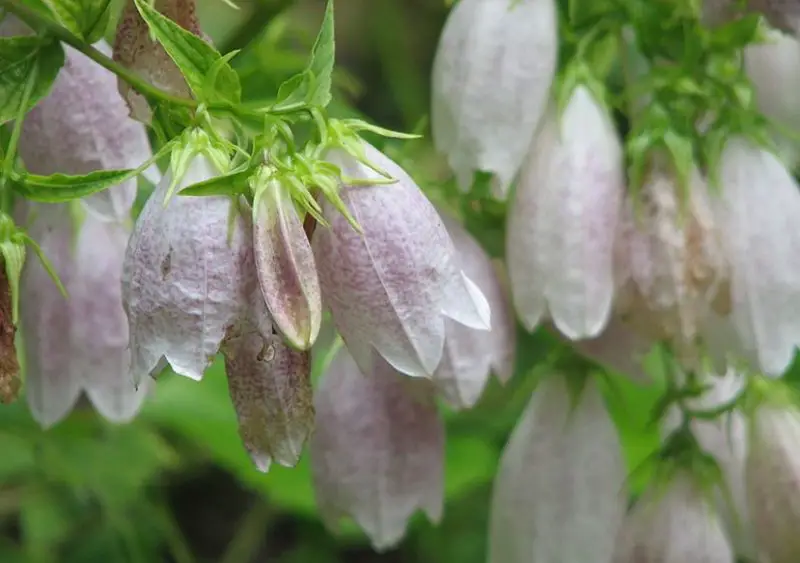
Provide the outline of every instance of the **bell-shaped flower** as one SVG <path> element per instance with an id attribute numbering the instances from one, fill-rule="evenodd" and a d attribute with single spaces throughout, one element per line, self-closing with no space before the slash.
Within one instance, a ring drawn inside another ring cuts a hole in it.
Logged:
<path id="1" fill-rule="evenodd" d="M 723 524 L 729 541 L 738 555 L 757 561 L 756 543 L 751 529 L 745 492 L 745 458 L 747 451 L 747 437 L 745 417 L 738 409 L 731 409 L 712 420 L 696 418 L 691 421 L 691 431 L 702 449 L 713 457 L 722 472 L 723 481 L 714 499 L 714 504 Z M 698 397 L 686 399 L 685 406 L 697 411 L 710 411 L 722 408 L 736 398 L 743 388 L 746 379 L 735 371 L 730 370 L 722 376 L 708 375 L 701 382 L 709 386 L 708 390 Z M 679 427 L 682 420 L 681 408 L 675 407 L 668 412 L 663 424 L 663 431 L 666 436 Z"/>
<path id="2" fill-rule="evenodd" d="M 551 375 L 540 383 L 526 411 L 514 430 L 502 456 L 494 487 L 492 502 L 488 562 L 493 563 L 545 563 L 580 562 L 607 563 L 611 559 L 616 535 L 625 512 L 627 497 L 624 487 L 626 470 L 616 429 L 607 412 L 600 390 L 592 379 L 587 380 L 579 398 L 575 402 L 563 375 Z"/>
<path id="3" fill-rule="evenodd" d="M 770 563 L 794 563 L 800 551 L 800 537 L 797 532 L 800 527 L 800 448 L 800 413 L 794 405 L 781 408 L 770 405 L 759 407 L 751 421 L 749 449 L 747 456 L 745 479 L 750 517 L 756 539 Z"/>
<path id="4" fill-rule="evenodd" d="M 169 55 L 152 35 L 147 24 L 142 18 L 133 0 L 128 0 L 119 19 L 113 51 L 114 60 L 143 78 L 154 86 L 179 97 L 191 98 L 190 90 L 183 76 Z M 188 31 L 201 36 L 196 10 L 196 0 L 157 0 L 153 5 L 158 11 Z M 123 79 L 119 79 L 118 84 L 119 91 L 129 106 L 131 117 L 144 123 L 151 123 L 152 111 L 145 97 L 134 89 Z"/>
<path id="5" fill-rule="evenodd" d="M 373 351 L 373 370 L 363 374 L 344 348 L 334 358 L 317 391 L 315 401 L 317 424 L 310 443 L 313 478 L 320 511 L 330 526 L 334 527 L 341 516 L 350 515 L 367 534 L 376 550 L 385 550 L 397 545 L 405 534 L 408 519 L 420 509 L 433 521 L 439 521 L 443 508 L 443 474 L 444 426 L 437 412 L 432 385 L 427 380 L 406 378 Z"/>
<path id="6" fill-rule="evenodd" d="M 624 211 L 617 242 L 617 282 L 620 286 L 616 307 L 618 312 L 643 334 L 654 341 L 667 340 L 680 352 L 689 353 L 686 348 L 693 347 L 714 305 L 724 306 L 727 294 L 727 260 L 705 183 L 697 170 L 692 169 L 684 191 L 674 174 L 656 163 L 635 197 L 630 199 Z"/>
<path id="7" fill-rule="evenodd" d="M 391 184 L 363 186 L 353 185 L 342 187 L 341 199 L 362 230 L 358 232 L 330 202 L 323 203 L 323 213 L 330 226 L 316 229 L 312 243 L 324 301 L 330 309 L 337 329 L 357 363 L 366 372 L 370 370 L 372 349 L 377 350 L 396 370 L 411 376 L 430 377 L 442 360 L 445 337 L 445 319 L 449 318 L 470 327 L 487 330 L 490 325 L 489 305 L 480 290 L 460 269 L 453 244 L 435 209 L 408 175 L 397 165 L 371 146 L 364 144 L 366 158 L 397 181 Z M 334 151 L 328 157 L 348 177 L 364 182 L 386 182 L 383 176 L 343 151 Z"/>
<path id="8" fill-rule="evenodd" d="M 253 227 L 255 262 L 263 296 L 275 324 L 294 347 L 303 350 L 309 349 L 316 339 L 319 332 L 322 318 L 321 293 L 312 248 L 292 199 L 277 179 L 268 179 L 263 187 L 256 191 L 254 206 Z"/>
<path id="9" fill-rule="evenodd" d="M 624 188 L 623 156 L 620 140 L 610 117 L 587 87 L 581 85 L 574 89 L 562 115 L 558 115 L 553 105 L 547 113 L 522 171 L 515 200 L 509 208 L 506 252 L 514 303 L 524 325 L 531 331 L 549 314 L 557 328 L 571 340 L 596 337 L 604 329 L 610 317 L 614 292 L 613 249 Z"/>
<path id="10" fill-rule="evenodd" d="M 105 221 L 90 213 L 82 213 L 80 207 L 60 204 L 30 204 L 22 209 L 29 233 L 39 244 L 68 293 L 65 298 L 40 261 L 33 257 L 26 262 L 21 281 L 20 309 L 25 359 L 27 398 L 33 416 L 43 427 L 49 427 L 66 416 L 84 390 L 99 413 L 111 421 L 122 422 L 130 420 L 141 406 L 147 386 L 136 387 L 129 376 L 128 326 L 121 298 L 122 261 L 128 238 L 128 228 L 116 221 Z"/>
<path id="11" fill-rule="evenodd" d="M 238 417 L 240 436 L 256 467 L 265 473 L 273 460 L 284 466 L 294 466 L 300 458 L 302 449 L 312 430 L 314 419 L 309 353 L 297 351 L 289 347 L 274 328 L 260 292 L 256 289 L 250 297 L 251 307 L 227 329 L 221 348 L 224 357 L 231 398 Z"/>
<path id="12" fill-rule="evenodd" d="M 48 175 L 58 173 L 74 175 L 81 175 L 100 170 L 137 168 L 152 155 L 144 126 L 128 117 L 126 105 L 116 89 L 116 76 L 73 48 L 65 46 L 66 60 L 53 85 L 51 93 L 31 110 L 25 117 L 19 143 L 19 153 L 28 171 L 35 174 Z M 91 195 L 83 200 L 90 210 L 105 218 L 119 220 L 127 219 L 138 189 L 135 177 L 115 188 Z M 158 181 L 157 168 L 152 167 L 148 179 Z M 109 48 L 103 41 L 95 46 L 103 52 L 109 52 Z"/>
<path id="13" fill-rule="evenodd" d="M 800 248 L 800 232 L 796 227 L 796 218 L 800 212 L 800 189 L 791 174 L 774 154 L 743 138 L 737 137 L 727 141 L 722 152 L 719 171 L 721 194 L 713 200 L 716 221 L 723 235 L 722 240 L 730 266 L 730 317 L 743 347 L 743 355 L 754 363 L 754 368 L 773 375 L 781 375 L 793 360 L 796 346 L 800 341 L 800 267 L 797 258 Z"/>
<path id="14" fill-rule="evenodd" d="M 479 244 L 456 219 L 442 212 L 441 217 L 457 251 L 460 266 L 466 274 L 480 288 L 490 305 L 492 317 L 490 331 L 478 330 L 466 326 L 451 319 L 446 319 L 446 334 L 443 357 L 432 378 L 444 399 L 454 408 L 470 408 L 477 402 L 492 372 L 504 383 L 513 375 L 516 340 L 516 324 L 507 294 L 498 279 L 496 269 L 490 258 Z"/>
<path id="15" fill-rule="evenodd" d="M 735 558 L 718 518 L 692 474 L 678 471 L 667 484 L 650 488 L 639 498 L 626 517 L 618 538 L 613 563 L 731 563 Z"/>
<path id="16" fill-rule="evenodd" d="M 744 50 L 744 58 L 745 68 L 755 90 L 755 99 L 759 109 L 773 124 L 774 138 L 782 158 L 789 168 L 794 168 L 800 161 L 800 143 L 790 135 L 800 131 L 800 99 L 795 95 L 800 89 L 800 41 L 794 38 L 777 31 L 771 31 L 764 42 L 748 45 Z"/>
<path id="17" fill-rule="evenodd" d="M 555 72 L 558 47 L 556 5 L 555 0 L 462 0 L 453 9 L 445 25 L 434 61 L 432 81 L 432 132 L 437 149 L 446 154 L 463 190 L 470 189 L 475 171 L 485 171 L 495 175 L 495 194 L 504 198 L 523 161 L 545 108 Z"/>
<path id="18" fill-rule="evenodd" d="M 171 170 L 164 177 L 145 205 L 138 219 L 125 256 L 123 282 L 123 300 L 129 320 L 132 356 L 131 373 L 136 382 L 152 373 L 164 358 L 176 373 L 199 380 L 216 355 L 226 331 L 247 303 L 250 293 L 258 285 L 253 258 L 251 226 L 232 204 L 232 198 L 215 196 L 197 197 L 174 195 L 165 203 L 172 180 Z M 212 178 L 219 172 L 207 155 L 199 154 L 192 159 L 177 185 L 177 189 Z"/>

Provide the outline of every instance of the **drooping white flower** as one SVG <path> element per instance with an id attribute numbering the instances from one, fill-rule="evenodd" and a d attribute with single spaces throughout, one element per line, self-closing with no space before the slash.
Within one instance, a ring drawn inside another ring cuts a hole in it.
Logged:
<path id="1" fill-rule="evenodd" d="M 800 551 L 800 537 L 797 532 L 800 525 L 800 451 L 797 446 L 800 441 L 800 412 L 794 407 L 781 408 L 770 406 L 762 406 L 756 412 L 750 423 L 749 451 L 747 455 L 745 480 L 750 519 L 757 542 L 771 563 L 788 563 L 795 562 Z"/>
<path id="2" fill-rule="evenodd" d="M 363 231 L 359 234 L 329 201 L 323 204 L 323 212 L 331 228 L 316 228 L 312 243 L 324 301 L 331 311 L 335 325 L 361 369 L 368 372 L 373 348 L 377 350 L 396 370 L 411 376 L 430 377 L 441 361 L 445 337 L 445 320 L 449 318 L 470 327 L 487 330 L 490 325 L 489 305 L 480 290 L 460 269 L 453 244 L 436 211 L 410 177 L 397 165 L 374 148 L 365 144 L 366 157 L 397 180 L 394 184 L 362 187 L 346 185 L 341 194 L 343 201 Z M 348 177 L 365 180 L 380 180 L 379 174 L 342 151 L 335 151 L 328 156 Z"/>
<path id="3" fill-rule="evenodd" d="M 800 212 L 800 189 L 790 173 L 775 155 L 743 138 L 732 138 L 724 145 L 720 165 L 721 194 L 713 200 L 716 221 L 724 235 L 722 241 L 730 266 L 730 317 L 743 347 L 742 354 L 754 362 L 754 368 L 773 375 L 782 375 L 794 357 L 796 345 L 800 342 L 800 286 L 800 269 L 797 258 L 800 248 L 800 233 L 796 225 L 796 218 Z"/>
<path id="4" fill-rule="evenodd" d="M 434 141 L 438 150 L 446 154 L 462 188 L 469 189 L 475 171 L 481 170 L 495 174 L 495 194 L 504 197 L 522 163 L 545 107 L 555 72 L 558 47 L 556 5 L 553 0 L 461 0 L 452 11 L 444 28 L 434 62 L 432 82 L 432 124 Z"/>
<path id="5" fill-rule="evenodd" d="M 52 92 L 26 115 L 19 142 L 19 153 L 28 171 L 36 174 L 49 175 L 55 173 L 81 175 L 100 170 L 137 168 L 152 155 L 145 127 L 129 118 L 125 103 L 117 91 L 115 75 L 73 48 L 65 46 L 66 60 L 53 85 Z M 119 220 L 127 219 L 136 196 L 137 182 L 135 177 L 119 186 L 82 199 L 90 211 L 97 213 L 103 218 Z M 148 178 L 158 182 L 157 168 L 152 167 Z M 110 49 L 103 41 L 95 46 L 104 53 Z"/>
<path id="6" fill-rule="evenodd" d="M 755 90 L 756 102 L 761 112 L 781 129 L 774 131 L 774 138 L 780 149 L 780 153 L 787 166 L 794 168 L 800 159 L 800 146 L 796 140 L 789 137 L 786 133 L 800 131 L 800 101 L 795 94 L 800 88 L 800 43 L 797 39 L 777 31 L 773 31 L 768 34 L 765 42 L 746 46 L 744 53 L 745 68 Z"/>
<path id="7" fill-rule="evenodd" d="M 134 380 L 140 381 L 154 370 L 164 358 L 176 373 L 198 380 L 213 360 L 228 327 L 248 305 L 249 294 L 258 288 L 250 230 L 243 217 L 236 212 L 230 232 L 229 228 L 232 200 L 226 197 L 194 197 L 175 195 L 164 206 L 172 176 L 169 171 L 148 200 L 138 219 L 126 253 L 123 280 L 123 298 L 129 321 L 132 356 L 131 373 Z M 214 177 L 218 173 L 211 161 L 202 154 L 192 160 L 177 189 Z"/>
<path id="8" fill-rule="evenodd" d="M 84 390 L 99 413 L 111 421 L 122 422 L 130 420 L 140 408 L 147 389 L 145 384 L 137 389 L 127 371 L 130 360 L 127 322 L 121 299 L 122 260 L 128 240 L 128 228 L 117 221 L 105 221 L 90 213 L 78 218 L 69 205 L 31 204 L 24 208 L 23 218 L 29 221 L 28 233 L 38 242 L 68 292 L 67 298 L 62 294 L 40 262 L 34 258 L 26 261 L 21 282 L 20 311 L 24 340 L 27 398 L 33 416 L 43 427 L 49 427 L 66 416 Z"/>
<path id="9" fill-rule="evenodd" d="M 668 484 L 647 490 L 626 517 L 619 535 L 612 563 L 729 563 L 733 561 L 734 555 L 727 540 L 721 524 L 712 507 L 706 500 L 704 494 L 691 474 L 681 472 L 676 474 Z"/>
<path id="10" fill-rule="evenodd" d="M 385 550 L 394 546 L 404 537 L 408 519 L 421 509 L 434 523 L 441 518 L 443 507 L 443 469 L 444 427 L 436 409 L 432 387 L 429 381 L 406 378 L 373 351 L 373 370 L 363 374 L 345 349 L 340 349 L 324 376 L 315 396 L 317 423 L 310 445 L 314 483 L 319 507 L 329 526 L 334 527 L 341 516 L 350 515 L 367 534 L 376 550 Z"/>
<path id="11" fill-rule="evenodd" d="M 496 269 L 489 256 L 458 221 L 443 212 L 441 217 L 457 251 L 459 265 L 470 279 L 480 288 L 490 305 L 492 314 L 492 325 L 489 333 L 468 327 L 450 319 L 446 319 L 446 334 L 443 358 L 432 378 L 445 400 L 454 408 L 470 408 L 478 401 L 492 371 L 503 383 L 513 375 L 516 339 L 516 326 L 509 300 L 497 277 Z"/>
<path id="12" fill-rule="evenodd" d="M 545 118 L 522 172 L 515 200 L 510 206 L 507 233 L 507 259 L 514 302 L 518 313 L 527 329 L 533 329 L 549 314 L 557 328 L 571 340 L 598 336 L 609 321 L 614 293 L 613 248 L 624 188 L 623 161 L 621 143 L 610 117 L 585 86 L 577 86 L 560 118 L 552 106 Z"/>
<path id="13" fill-rule="evenodd" d="M 529 406 L 513 432 L 503 454 L 494 488 L 491 512 L 489 563 L 555 563 L 584 561 L 606 563 L 611 560 L 615 538 L 624 514 L 627 500 L 624 488 L 626 470 L 616 429 L 608 414 L 600 391 L 593 380 L 588 380 L 575 406 L 563 376 L 555 375 L 543 380 L 536 390 Z"/>

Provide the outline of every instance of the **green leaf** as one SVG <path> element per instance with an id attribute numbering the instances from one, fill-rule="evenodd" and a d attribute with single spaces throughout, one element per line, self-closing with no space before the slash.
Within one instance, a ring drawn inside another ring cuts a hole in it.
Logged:
<path id="1" fill-rule="evenodd" d="M 85 175 L 75 176 L 60 174 L 45 176 L 23 173 L 17 173 L 13 175 L 11 184 L 14 190 L 23 196 L 33 201 L 52 203 L 59 203 L 81 198 L 117 185 L 137 175 L 138 170 L 99 170 Z"/>
<path id="2" fill-rule="evenodd" d="M 321 28 L 314 45 L 308 69 L 312 74 L 314 79 L 306 99 L 309 105 L 326 107 L 331 101 L 332 76 L 335 58 L 334 8 L 334 0 L 328 0 Z"/>
<path id="3" fill-rule="evenodd" d="M 15 118 L 22 102 L 28 78 L 32 72 L 36 71 L 35 83 L 31 87 L 26 110 L 32 107 L 48 94 L 57 75 L 64 62 L 64 52 L 59 42 L 48 38 L 24 36 L 20 37 L 0 38 L 0 125 Z"/>
<path id="4" fill-rule="evenodd" d="M 252 174 L 252 170 L 248 170 L 236 172 L 229 174 L 215 177 L 208 180 L 193 184 L 183 189 L 179 193 L 180 196 L 227 196 L 242 193 L 248 188 L 248 179 Z"/>
<path id="5" fill-rule="evenodd" d="M 134 0 L 141 15 L 156 38 L 181 71 L 191 89 L 201 102 L 225 102 L 236 106 L 241 100 L 241 86 L 238 75 L 218 51 L 201 38 L 186 30 L 159 12 L 145 0 Z M 216 75 L 213 83 L 208 84 L 207 77 Z"/>
<path id="6" fill-rule="evenodd" d="M 110 20 L 110 0 L 43 0 L 61 25 L 88 43 L 94 43 L 104 36 Z"/>

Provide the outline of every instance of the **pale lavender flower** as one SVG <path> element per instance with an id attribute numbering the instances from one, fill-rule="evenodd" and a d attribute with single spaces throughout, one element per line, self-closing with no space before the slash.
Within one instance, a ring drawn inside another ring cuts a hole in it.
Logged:
<path id="1" fill-rule="evenodd" d="M 122 422 L 130 420 L 140 408 L 147 386 L 136 387 L 128 374 L 130 355 L 128 348 L 128 329 L 121 298 L 120 283 L 124 252 L 128 239 L 128 228 L 116 221 L 103 221 L 91 213 L 81 217 L 79 206 L 72 210 L 69 205 L 31 204 L 26 207 L 29 234 L 39 243 L 69 294 L 67 298 L 61 293 L 40 262 L 34 258 L 26 261 L 21 282 L 20 306 L 26 371 L 27 399 L 34 418 L 44 427 L 49 427 L 66 416 L 84 390 L 99 413 L 111 421 Z"/>
<path id="2" fill-rule="evenodd" d="M 618 538 L 613 563 L 730 563 L 735 558 L 719 520 L 703 491 L 691 474 L 680 472 L 673 476 L 671 482 L 646 490 L 626 517 Z"/>
<path id="3" fill-rule="evenodd" d="M 470 188 L 475 170 L 487 171 L 495 175 L 495 192 L 498 197 L 505 196 L 523 161 L 545 107 L 555 72 L 558 47 L 556 5 L 553 0 L 462 0 L 453 9 L 444 28 L 434 62 L 432 81 L 432 122 L 433 136 L 437 149 L 446 154 L 463 190 Z"/>
<path id="4" fill-rule="evenodd" d="M 409 176 L 398 165 L 365 143 L 366 158 L 392 176 L 397 182 L 387 185 L 365 186 L 345 186 L 340 194 L 344 203 L 363 231 L 359 233 L 329 202 L 323 203 L 323 212 L 331 228 L 317 228 L 313 238 L 313 248 L 324 301 L 331 311 L 335 325 L 356 361 L 365 372 L 369 370 L 372 349 L 377 350 L 396 370 L 411 376 L 430 377 L 442 359 L 445 337 L 445 320 L 449 318 L 470 327 L 487 330 L 490 325 L 489 305 L 479 289 L 459 268 L 453 244 L 436 211 Z M 337 150 L 329 155 L 330 160 L 341 168 L 345 176 L 378 183 L 381 176 L 348 154 Z"/>
<path id="5" fill-rule="evenodd" d="M 128 117 L 126 105 L 116 89 L 116 76 L 73 48 L 65 45 L 66 59 L 49 95 L 32 109 L 25 117 L 19 144 L 19 154 L 29 172 L 45 175 L 57 173 L 81 175 L 100 170 L 137 168 L 152 155 L 144 126 Z M 83 199 L 89 210 L 105 218 L 119 220 L 127 219 L 136 194 L 137 182 L 134 177 L 113 189 L 106 190 Z M 158 181 L 158 168 L 151 167 L 147 179 Z M 108 52 L 108 47 L 103 41 L 95 46 L 103 52 Z"/>
<path id="6" fill-rule="evenodd" d="M 443 507 L 443 469 L 444 427 L 436 409 L 432 387 L 429 381 L 409 378 L 398 372 L 373 351 L 373 369 L 364 375 L 344 348 L 340 349 L 324 376 L 315 398 L 317 425 L 310 444 L 314 483 L 319 507 L 329 526 L 334 527 L 341 516 L 350 515 L 366 533 L 377 551 L 388 549 L 399 543 L 405 534 L 408 518 L 421 509 L 434 523 L 441 518 Z"/>
<path id="7" fill-rule="evenodd" d="M 652 382 L 652 378 L 646 373 L 643 363 L 646 355 L 651 351 L 654 343 L 641 335 L 618 318 L 612 318 L 601 334 L 595 338 L 577 341 L 571 343 L 574 350 L 585 357 L 603 366 L 609 370 L 629 377 L 634 381 L 644 384 Z"/>
<path id="8" fill-rule="evenodd" d="M 489 303 L 492 311 L 492 325 L 489 332 L 473 329 L 450 319 L 446 319 L 446 334 L 443 358 L 432 378 L 445 400 L 454 408 L 470 408 L 478 401 L 492 371 L 502 382 L 508 381 L 513 374 L 516 340 L 516 326 L 509 300 L 497 277 L 497 271 L 489 256 L 458 221 L 443 212 L 441 217 L 457 250 L 459 265 L 481 290 Z"/>
<path id="9" fill-rule="evenodd" d="M 732 138 L 724 145 L 720 165 L 721 195 L 713 200 L 716 221 L 723 235 L 722 240 L 730 267 L 730 317 L 743 348 L 740 355 L 752 360 L 754 368 L 773 375 L 781 375 L 793 360 L 796 346 L 800 341 L 800 271 L 797 260 L 800 249 L 800 232 L 796 227 L 796 218 L 800 212 L 800 189 L 788 170 L 775 155 L 743 138 Z"/>
<path id="10" fill-rule="evenodd" d="M 176 195 L 164 203 L 173 174 L 169 171 L 148 200 L 138 219 L 126 253 L 123 281 L 123 297 L 129 321 L 132 356 L 131 373 L 136 382 L 152 373 L 164 358 L 176 373 L 198 380 L 214 359 L 227 329 L 245 308 L 251 291 L 257 291 L 258 285 L 254 263 L 250 227 L 236 210 L 232 210 L 232 199 L 225 197 L 193 197 Z M 207 156 L 197 155 L 178 184 L 178 189 L 213 177 L 219 173 Z"/>
<path id="11" fill-rule="evenodd" d="M 593 380 L 587 380 L 576 405 L 563 376 L 553 374 L 540 383 L 525 413 L 512 434 L 503 454 L 494 488 L 491 510 L 489 563 L 516 563 L 609 562 L 614 548 L 614 541 L 624 514 L 627 500 L 624 488 L 626 470 L 616 429 L 609 416 L 599 389 Z"/>
<path id="12" fill-rule="evenodd" d="M 757 542 L 771 563 L 794 563 L 800 550 L 800 537 L 797 532 L 800 525 L 800 451 L 797 446 L 800 441 L 800 413 L 795 406 L 776 407 L 770 404 L 759 407 L 750 423 L 750 439 L 746 463 L 745 481 L 750 518 Z"/>
<path id="13" fill-rule="evenodd" d="M 614 293 L 613 247 L 624 189 L 624 177 L 622 148 L 614 123 L 587 87 L 577 86 L 561 117 L 553 105 L 546 115 L 522 172 L 515 200 L 510 206 L 507 233 L 507 259 L 514 302 L 523 324 L 531 330 L 549 315 L 556 327 L 571 340 L 595 337 L 602 332 L 610 318 Z"/>

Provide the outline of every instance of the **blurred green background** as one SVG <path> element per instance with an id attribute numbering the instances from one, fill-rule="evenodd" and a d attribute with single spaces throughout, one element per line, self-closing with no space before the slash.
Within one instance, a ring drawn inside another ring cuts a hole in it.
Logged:
<path id="1" fill-rule="evenodd" d="M 221 363 L 212 368 L 201 383 L 164 373 L 139 418 L 128 426 L 110 426 L 84 405 L 66 421 L 43 433 L 33 421 L 23 400 L 0 411 L 0 562 L 146 562 L 405 563 L 482 563 L 485 559 L 489 498 L 499 456 L 512 426 L 528 399 L 554 343 L 547 334 L 520 334 L 517 375 L 504 389 L 493 381 L 476 409 L 457 414 L 447 412 L 446 512 L 438 528 L 421 518 L 412 521 L 406 541 L 396 550 L 380 555 L 372 553 L 363 535 L 351 523 L 332 536 L 321 524 L 316 510 L 307 457 L 294 470 L 274 466 L 267 475 L 256 472 L 241 445 Z M 443 0 L 337 0 L 336 9 L 337 69 L 335 115 L 361 115 L 386 127 L 426 133 L 430 64 L 448 8 Z M 322 0 L 272 0 L 240 2 L 238 12 L 218 0 L 200 0 L 200 20 L 220 50 L 244 49 L 234 60 L 247 96 L 260 99 L 272 95 L 282 81 L 303 68 L 322 16 Z M 409 169 L 435 202 L 455 207 L 488 250 L 497 257 L 502 251 L 503 207 L 477 195 L 458 198 L 445 168 L 424 137 L 421 141 L 384 145 L 383 149 Z M 611 402 L 632 467 L 657 447 L 657 432 L 645 424 L 659 392 L 656 387 L 640 388 L 618 376 Z"/>

